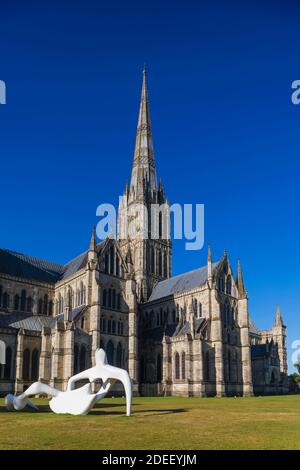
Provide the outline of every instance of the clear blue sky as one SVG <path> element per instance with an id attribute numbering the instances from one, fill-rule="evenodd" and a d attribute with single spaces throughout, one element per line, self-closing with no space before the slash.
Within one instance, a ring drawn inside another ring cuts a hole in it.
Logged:
<path id="1" fill-rule="evenodd" d="M 299 50 L 300 46 L 299 7 L 296 1 L 226 1 L 131 1 L 97 2 L 91 1 L 12 1 L 0 4 L 0 78 L 7 83 L 7 105 L 0 106 L 1 206 L 0 246 L 63 263 L 87 248 L 92 224 L 96 222 L 95 207 L 102 202 L 116 203 L 130 174 L 136 127 L 143 63 L 148 67 L 148 84 L 157 168 L 171 202 L 205 203 L 205 238 L 211 242 L 214 257 L 219 258 L 226 246 L 233 267 L 241 257 L 252 316 L 258 327 L 267 328 L 272 326 L 276 303 L 280 304 L 288 329 L 288 344 L 300 337 L 299 268 L 300 264 L 299 181 L 300 107 L 291 104 L 291 81 L 300 78 Z M 175 242 L 173 255 L 174 274 L 205 264 L 207 246 L 200 252 L 186 252 L 182 242 Z"/>

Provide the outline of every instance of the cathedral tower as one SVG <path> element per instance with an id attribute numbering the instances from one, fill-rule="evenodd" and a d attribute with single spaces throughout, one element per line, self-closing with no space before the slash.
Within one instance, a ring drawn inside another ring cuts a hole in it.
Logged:
<path id="1" fill-rule="evenodd" d="M 171 276 L 171 241 L 169 235 L 170 220 L 169 213 L 169 205 L 164 193 L 162 182 L 158 184 L 154 158 L 153 146 L 146 78 L 146 70 L 144 69 L 139 113 L 133 163 L 130 184 L 126 186 L 123 196 L 120 200 L 118 218 L 118 237 L 124 258 L 130 249 L 135 279 L 137 284 L 137 293 L 139 301 L 147 301 L 156 282 Z"/>

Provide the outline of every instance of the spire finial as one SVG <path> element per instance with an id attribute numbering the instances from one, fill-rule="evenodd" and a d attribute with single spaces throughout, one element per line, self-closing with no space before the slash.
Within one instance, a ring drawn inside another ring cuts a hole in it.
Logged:
<path id="1" fill-rule="evenodd" d="M 239 296 L 241 298 L 245 298 L 246 294 L 243 278 L 241 264 L 240 259 L 238 259 L 238 267 L 237 280 L 237 284 Z"/>
<path id="2" fill-rule="evenodd" d="M 147 71 L 146 68 L 146 64 L 144 61 L 143 70 L 143 75 L 146 75 Z"/>
<path id="3" fill-rule="evenodd" d="M 212 260 L 211 246 L 209 242 L 208 244 L 208 252 L 207 259 L 210 263 Z"/>
<path id="4" fill-rule="evenodd" d="M 96 228 L 95 224 L 93 224 L 92 229 L 92 234 L 90 242 L 90 251 L 96 251 Z"/>
<path id="5" fill-rule="evenodd" d="M 276 307 L 276 312 L 274 326 L 283 326 L 283 321 L 281 313 L 280 306 L 278 303 Z"/>

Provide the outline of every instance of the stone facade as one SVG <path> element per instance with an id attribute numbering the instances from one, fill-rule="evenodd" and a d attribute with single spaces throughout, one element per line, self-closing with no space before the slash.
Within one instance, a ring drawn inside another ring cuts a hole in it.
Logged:
<path id="1" fill-rule="evenodd" d="M 135 394 L 153 395 L 224 396 L 281 393 L 287 393 L 286 330 L 278 307 L 273 328 L 266 331 L 258 330 L 249 317 L 248 298 L 239 263 L 236 277 L 226 252 L 214 263 L 209 247 L 206 266 L 172 278 L 172 243 L 167 236 L 170 224 L 168 199 L 165 195 L 162 182 L 157 183 L 145 70 L 144 73 L 135 148 L 130 185 L 126 186 L 119 210 L 117 239 L 108 238 L 97 244 L 94 228 L 87 251 L 65 265 L 60 265 L 4 249 L 0 250 L 0 338 L 6 345 L 6 366 L 0 366 L 0 393 L 21 392 L 37 379 L 63 390 L 70 376 L 94 363 L 95 349 L 101 346 L 106 350 L 109 362 L 129 370 Z M 165 208 L 156 214 L 151 211 L 153 204 Z M 154 227 L 157 236 L 153 237 L 149 227 Z"/>

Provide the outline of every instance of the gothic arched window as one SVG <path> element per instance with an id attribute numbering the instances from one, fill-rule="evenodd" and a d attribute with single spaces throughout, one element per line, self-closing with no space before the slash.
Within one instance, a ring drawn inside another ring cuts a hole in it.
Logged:
<path id="1" fill-rule="evenodd" d="M 112 300 L 112 292 L 111 288 L 109 288 L 108 293 L 108 307 L 111 308 Z"/>
<path id="2" fill-rule="evenodd" d="M 178 352 L 176 352 L 175 355 L 175 379 L 178 380 L 180 379 L 180 357 Z"/>
<path id="3" fill-rule="evenodd" d="M 36 381 L 38 380 L 39 370 L 39 351 L 36 349 L 34 349 L 32 353 L 31 368 L 31 380 Z"/>
<path id="4" fill-rule="evenodd" d="M 181 359 L 181 377 L 184 381 L 185 379 L 185 352 L 182 352 Z"/>

